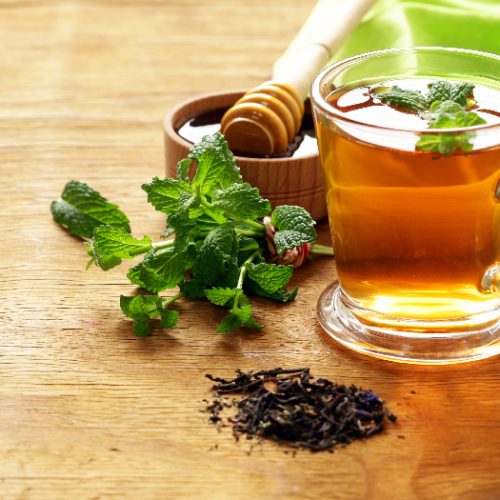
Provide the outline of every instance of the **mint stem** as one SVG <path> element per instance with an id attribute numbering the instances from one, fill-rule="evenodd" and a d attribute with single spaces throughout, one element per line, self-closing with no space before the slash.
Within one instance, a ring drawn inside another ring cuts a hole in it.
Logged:
<path id="1" fill-rule="evenodd" d="M 263 237 L 264 235 L 262 231 L 248 230 L 243 229 L 236 227 L 235 232 L 240 235 L 259 238 L 257 237 Z"/>
<path id="2" fill-rule="evenodd" d="M 237 286 L 236 288 L 241 289 L 242 289 L 243 285 L 244 278 L 247 270 L 247 266 L 253 262 L 257 256 L 262 255 L 263 251 L 263 249 L 257 249 L 246 259 L 241 268 Z"/>
<path id="3" fill-rule="evenodd" d="M 144 247 L 133 249 L 130 250 L 130 255 L 133 256 L 134 256 L 146 253 L 153 248 L 153 245 L 149 246 L 151 247 Z"/>
<path id="4" fill-rule="evenodd" d="M 157 242 L 152 244 L 152 249 L 157 250 L 164 248 L 167 248 L 173 246 L 175 242 L 175 239 L 169 239 L 171 240 L 166 240 Z"/>
<path id="5" fill-rule="evenodd" d="M 163 301 L 162 303 L 162 307 L 163 309 L 167 309 L 169 305 L 170 305 L 179 299 L 185 296 L 184 293 L 180 292 L 170 298 Z"/>
<path id="6" fill-rule="evenodd" d="M 265 227 L 264 224 L 248 219 L 244 219 L 242 222 L 247 225 L 256 229 L 262 232 L 265 231 Z"/>
<path id="7" fill-rule="evenodd" d="M 252 263 L 255 258 L 263 253 L 264 249 L 258 249 L 253 252 L 244 262 L 242 265 L 239 276 L 236 288 L 236 294 L 234 298 L 233 306 L 231 309 L 231 313 L 239 307 L 239 300 L 241 292 L 242 292 L 244 279 L 246 274 L 248 265 Z"/>
<path id="8" fill-rule="evenodd" d="M 311 254 L 333 256 L 335 255 L 332 247 L 315 243 L 311 246 L 310 251 Z"/>

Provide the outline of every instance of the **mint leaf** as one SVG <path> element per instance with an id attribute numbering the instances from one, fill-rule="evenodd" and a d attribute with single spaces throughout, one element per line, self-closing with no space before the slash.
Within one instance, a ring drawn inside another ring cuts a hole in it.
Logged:
<path id="1" fill-rule="evenodd" d="M 236 293 L 236 289 L 226 288 L 213 288 L 205 290 L 205 295 L 208 300 L 214 304 L 220 306 L 225 306 L 229 301 L 235 297 Z"/>
<path id="2" fill-rule="evenodd" d="M 252 307 L 249 305 L 242 305 L 241 307 L 235 308 L 231 310 L 231 313 L 239 318 L 242 326 L 247 326 L 247 324 L 252 318 Z"/>
<path id="3" fill-rule="evenodd" d="M 235 290 L 235 302 L 228 315 L 225 316 L 217 328 L 217 333 L 226 333 L 242 327 L 253 329 L 260 329 L 263 327 L 253 318 L 252 308 L 246 296 L 239 290 Z"/>
<path id="4" fill-rule="evenodd" d="M 261 218 L 267 215 L 271 210 L 271 206 L 268 200 L 261 197 L 257 188 L 253 188 L 249 183 L 242 183 L 240 184 L 234 184 L 224 190 L 220 190 L 215 193 L 212 199 L 212 204 L 216 207 L 224 210 L 225 214 L 236 220 L 252 219 Z"/>
<path id="5" fill-rule="evenodd" d="M 199 232 L 202 233 L 206 234 L 217 227 L 218 223 L 211 217 L 208 214 L 204 213 L 204 214 L 196 219 L 196 227 Z"/>
<path id="6" fill-rule="evenodd" d="M 248 237 L 240 235 L 238 235 L 238 241 L 239 251 L 242 252 L 252 251 L 256 250 L 260 248 L 259 244 L 255 239 Z"/>
<path id="7" fill-rule="evenodd" d="M 447 81 L 434 81 L 428 85 L 427 103 L 430 105 L 437 101 L 446 101 L 450 100 L 451 96 L 452 84 Z"/>
<path id="8" fill-rule="evenodd" d="M 104 271 L 121 263 L 122 259 L 130 259 L 142 253 L 148 252 L 151 248 L 152 244 L 151 240 L 148 236 L 144 236 L 141 240 L 136 239 L 123 229 L 110 226 L 100 226 L 95 229 L 91 245 L 88 248 L 92 250 L 92 255 L 97 263 Z"/>
<path id="9" fill-rule="evenodd" d="M 197 223 L 195 220 L 189 218 L 186 214 L 183 214 L 176 212 L 169 215 L 168 220 L 169 227 L 173 228 L 175 235 L 175 243 L 174 243 L 176 251 L 185 251 L 188 246 L 194 242 L 198 234 Z"/>
<path id="10" fill-rule="evenodd" d="M 197 169 L 192 183 L 193 187 L 200 187 L 203 194 L 210 194 L 215 188 L 224 189 L 232 184 L 242 182 L 241 174 L 235 162 L 224 136 L 218 132 L 210 136 L 203 137 L 202 141 L 193 147 L 188 157 L 197 162 Z"/>
<path id="11" fill-rule="evenodd" d="M 265 291 L 271 294 L 285 287 L 288 283 L 293 274 L 293 266 L 286 266 L 263 263 L 258 264 L 252 264 L 247 267 L 247 274 L 248 278 L 254 281 Z"/>
<path id="12" fill-rule="evenodd" d="M 158 317 L 161 313 L 161 307 L 162 299 L 155 295 L 140 295 L 133 297 L 127 297 L 122 295 L 120 298 L 120 306 L 124 314 L 133 320 L 134 329 L 136 336 L 143 337 L 147 336 L 149 333 L 149 320 Z"/>
<path id="13" fill-rule="evenodd" d="M 87 253 L 91 258 L 86 266 L 87 271 L 93 264 L 95 264 L 105 271 L 110 269 L 121 264 L 122 263 L 122 259 L 113 255 L 97 255 L 92 244 L 92 243 L 85 242 L 84 245 L 87 250 Z"/>
<path id="14" fill-rule="evenodd" d="M 302 244 L 316 240 L 317 236 L 314 228 L 315 222 L 303 207 L 283 205 L 276 208 L 272 213 L 271 222 L 274 227 L 279 230 L 274 234 L 274 242 L 279 256 L 286 250 L 293 248 Z"/>
<path id="15" fill-rule="evenodd" d="M 182 203 L 180 207 L 180 211 L 184 211 L 190 219 L 196 219 L 204 215 L 206 209 L 201 204 L 200 198 L 195 195 L 189 195 L 182 199 Z M 224 223 L 226 221 L 223 217 L 220 223 Z"/>
<path id="16" fill-rule="evenodd" d="M 484 119 L 474 112 L 464 110 L 457 104 L 450 101 L 446 101 L 434 108 L 433 115 L 430 120 L 429 128 L 433 129 L 454 128 L 461 128 L 474 126 L 487 123 Z M 456 106 L 460 108 L 459 110 Z"/>
<path id="17" fill-rule="evenodd" d="M 169 178 L 161 179 L 156 177 L 152 179 L 151 183 L 142 185 L 142 189 L 147 193 L 148 202 L 152 204 L 156 210 L 168 214 L 177 210 L 179 210 L 182 200 L 181 196 L 189 193 L 191 189 L 189 184 L 182 180 Z"/>
<path id="18" fill-rule="evenodd" d="M 465 107 L 467 104 L 467 98 L 472 95 L 475 85 L 465 82 L 459 82 L 461 83 L 455 84 L 451 92 L 450 99 Z"/>
<path id="19" fill-rule="evenodd" d="M 253 312 L 252 307 L 248 299 L 241 290 L 238 290 L 238 296 L 234 299 L 238 304 L 234 304 L 231 310 L 231 314 L 232 314 L 239 318 L 241 325 L 246 328 L 253 329 L 260 329 L 263 327 L 255 319 L 253 316 Z"/>
<path id="20" fill-rule="evenodd" d="M 201 299 L 205 298 L 205 290 L 206 288 L 204 284 L 192 279 L 187 281 L 180 281 L 179 286 L 180 292 L 184 294 L 187 297 L 193 299 Z"/>
<path id="21" fill-rule="evenodd" d="M 237 238 L 238 238 L 239 253 L 238 256 L 238 264 L 241 265 L 257 250 L 260 248 L 259 241 L 253 238 L 248 237 L 238 234 Z M 259 259 L 263 257 L 259 257 Z"/>
<path id="22" fill-rule="evenodd" d="M 172 328 L 177 324 L 179 317 L 179 312 L 174 310 L 165 309 L 161 309 L 160 313 L 161 321 L 161 325 L 165 328 Z"/>
<path id="23" fill-rule="evenodd" d="M 264 326 L 262 324 L 258 323 L 256 319 L 252 316 L 250 318 L 243 323 L 243 327 L 253 330 L 259 330 L 263 329 Z"/>
<path id="24" fill-rule="evenodd" d="M 449 156 L 454 153 L 458 146 L 457 142 L 453 134 L 421 134 L 416 146 L 416 150 L 424 152 L 428 152 L 436 154 L 440 154 L 445 156 Z M 466 150 L 471 146 L 466 137 Z"/>
<path id="25" fill-rule="evenodd" d="M 178 162 L 177 167 L 177 179 L 185 181 L 189 180 L 188 179 L 188 174 L 189 168 L 192 162 L 191 158 L 186 158 Z"/>
<path id="26" fill-rule="evenodd" d="M 434 101 L 430 107 L 429 110 L 421 114 L 420 116 L 431 123 L 437 120 L 442 116 L 450 116 L 452 117 L 456 114 L 464 111 L 462 106 L 455 102 L 450 100 L 444 101 Z"/>
<path id="27" fill-rule="evenodd" d="M 136 265 L 130 268 L 127 273 L 127 277 L 130 281 L 130 282 L 139 286 L 142 288 L 146 289 L 146 287 L 144 283 L 140 280 L 140 271 L 142 266 L 142 262 L 141 262 Z M 157 293 L 159 291 L 157 290 L 148 290 L 153 293 Z"/>
<path id="28" fill-rule="evenodd" d="M 467 106 L 467 98 L 472 95 L 474 85 L 466 82 L 452 83 L 448 81 L 436 81 L 429 84 L 429 90 L 427 96 L 428 104 L 432 106 L 434 102 L 452 101 L 463 107 Z"/>
<path id="29" fill-rule="evenodd" d="M 94 229 L 102 225 L 109 225 L 121 228 L 130 233 L 129 221 L 123 212 L 115 205 L 109 202 L 96 191 L 86 184 L 78 181 L 73 181 L 67 183 L 63 191 L 59 201 L 53 201 L 51 205 L 51 210 L 54 221 L 66 227 L 71 234 L 84 238 L 91 238 L 93 234 Z"/>
<path id="30" fill-rule="evenodd" d="M 240 318 L 236 315 L 232 313 L 228 313 L 223 319 L 220 323 L 217 328 L 217 333 L 227 333 L 232 331 L 243 326 Z"/>
<path id="31" fill-rule="evenodd" d="M 295 230 L 302 233 L 309 238 L 309 241 L 315 240 L 317 237 L 315 229 L 315 222 L 310 215 L 303 207 L 286 205 L 282 205 L 277 207 L 276 207 L 272 214 L 272 223 L 279 231 L 284 230 Z"/>
<path id="32" fill-rule="evenodd" d="M 426 115 L 429 122 L 429 129 L 444 129 L 469 127 L 483 124 L 487 122 L 473 111 L 465 111 L 459 104 L 452 101 L 436 102 L 431 107 L 431 112 Z M 475 131 L 465 131 L 436 134 L 430 134 L 422 133 L 416 145 L 416 150 L 449 156 L 458 150 L 464 152 L 468 152 L 473 149 L 473 145 L 472 141 L 476 135 Z"/>
<path id="33" fill-rule="evenodd" d="M 398 86 L 393 86 L 389 91 L 381 93 L 376 93 L 375 97 L 384 103 L 394 107 L 396 107 L 406 111 L 417 112 L 425 111 L 427 104 L 425 96 L 419 91 L 402 89 Z"/>
<path id="34" fill-rule="evenodd" d="M 286 230 L 275 233 L 274 237 L 274 241 L 278 255 L 282 255 L 285 251 L 299 246 L 306 242 L 312 241 L 302 233 L 298 231 L 292 230 Z"/>
<path id="35" fill-rule="evenodd" d="M 130 281 L 153 293 L 157 293 L 163 290 L 176 287 L 181 281 L 187 269 L 191 268 L 194 258 L 194 251 L 191 247 L 182 252 L 176 252 L 174 246 L 148 254 L 142 262 L 130 269 L 127 275 Z"/>
<path id="36" fill-rule="evenodd" d="M 94 230 L 93 239 L 93 248 L 99 253 L 112 256 L 111 255 L 124 259 L 129 259 L 135 256 L 150 250 L 152 246 L 152 242 L 149 236 L 144 236 L 141 240 L 137 239 L 122 229 L 109 226 L 100 226 Z"/>
<path id="37" fill-rule="evenodd" d="M 245 281 L 245 289 L 248 293 L 284 303 L 287 302 L 294 301 L 298 291 L 298 288 L 296 287 L 290 291 L 285 288 L 280 289 L 272 293 L 270 293 L 261 288 L 256 282 L 249 280 Z"/>
<path id="38" fill-rule="evenodd" d="M 205 288 L 216 286 L 220 286 L 224 283 L 227 286 L 235 287 L 239 274 L 239 270 L 237 258 L 239 249 L 237 236 L 233 228 L 227 225 L 223 225 L 216 228 L 209 232 L 205 239 L 198 249 L 197 256 L 192 269 L 193 278 L 200 282 L 206 284 Z"/>

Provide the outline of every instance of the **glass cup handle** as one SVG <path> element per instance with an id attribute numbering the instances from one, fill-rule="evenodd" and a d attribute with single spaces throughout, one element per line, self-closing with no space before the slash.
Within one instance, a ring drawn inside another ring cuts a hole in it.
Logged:
<path id="1" fill-rule="evenodd" d="M 481 283 L 481 287 L 483 292 L 488 293 L 492 293 L 500 291 L 500 264 L 496 262 L 496 264 L 488 268 L 483 277 Z"/>

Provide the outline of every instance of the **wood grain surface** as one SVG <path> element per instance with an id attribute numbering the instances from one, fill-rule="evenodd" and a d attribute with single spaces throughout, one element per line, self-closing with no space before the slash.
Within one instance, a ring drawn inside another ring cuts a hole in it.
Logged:
<path id="1" fill-rule="evenodd" d="M 301 287 L 296 303 L 283 306 L 256 299 L 256 317 L 267 326 L 262 332 L 219 335 L 213 329 L 222 312 L 209 304 L 178 304 L 182 317 L 177 328 L 168 332 L 157 330 L 151 338 L 137 339 L 119 309 L 118 296 L 133 290 L 121 269 L 85 271 L 86 256 L 80 243 L 51 222 L 49 202 L 58 197 L 66 181 L 73 178 L 88 182 L 121 206 L 131 218 L 134 233 L 160 235 L 164 219 L 148 206 L 139 184 L 164 171 L 162 120 L 165 113 L 183 98 L 211 91 L 251 87 L 268 77 L 273 64 L 314 5 L 311 0 L 259 0 L 236 2 L 229 0 L 0 0 L 0 219 L 1 223 L 0 284 L 0 499 L 194 498 L 213 499 L 337 498 L 342 499 L 494 499 L 500 497 L 499 359 L 452 367 L 427 368 L 398 365 L 353 354 L 325 338 L 315 318 L 315 306 L 319 293 L 335 277 L 334 261 L 319 259 L 298 271 L 293 281 Z M 200 411 L 210 388 L 205 372 L 229 377 L 237 367 L 245 370 L 309 365 L 315 375 L 376 390 L 400 419 L 383 434 L 331 453 L 285 453 L 286 448 L 267 442 L 250 453 L 246 440 L 235 443 L 228 429 L 217 432 Z M 322 225 L 323 242 L 328 241 L 326 225 Z"/>

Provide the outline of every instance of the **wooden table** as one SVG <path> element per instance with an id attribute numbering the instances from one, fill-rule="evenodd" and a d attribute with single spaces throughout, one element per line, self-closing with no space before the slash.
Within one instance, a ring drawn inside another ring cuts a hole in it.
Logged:
<path id="1" fill-rule="evenodd" d="M 497 358 L 464 366 L 433 368 L 403 366 L 355 355 L 325 338 L 315 318 L 315 304 L 321 290 L 334 278 L 334 261 L 321 259 L 299 270 L 294 281 L 301 288 L 296 302 L 285 307 L 256 300 L 257 317 L 267 326 L 261 333 L 218 335 L 213 330 L 222 312 L 209 304 L 180 304 L 182 319 L 174 331 L 155 331 L 151 338 L 137 339 L 119 309 L 118 296 L 133 291 L 120 268 L 105 273 L 95 268 L 85 272 L 86 256 L 81 245 L 52 222 L 48 206 L 70 178 L 86 181 L 116 202 L 129 214 L 135 233 L 161 234 L 164 218 L 149 207 L 138 185 L 164 170 L 161 123 L 164 113 L 183 98 L 208 91 L 251 87 L 268 77 L 273 60 L 280 54 L 313 6 L 312 0 L 256 0 L 249 2 L 194 0 L 5 0 L 0 3 L 0 170 L 1 271 L 0 410 L 0 495 L 1 499 L 180 498 L 227 499 L 244 498 L 491 499 L 500 497 L 499 367 Z M 201 411 L 210 386 L 204 373 L 230 376 L 237 367 L 245 370 L 309 365 L 315 375 L 374 389 L 400 418 L 382 435 L 331 453 L 298 452 L 295 457 L 269 442 L 247 454 L 248 444 L 234 442 L 228 429 L 218 433 Z"/>

